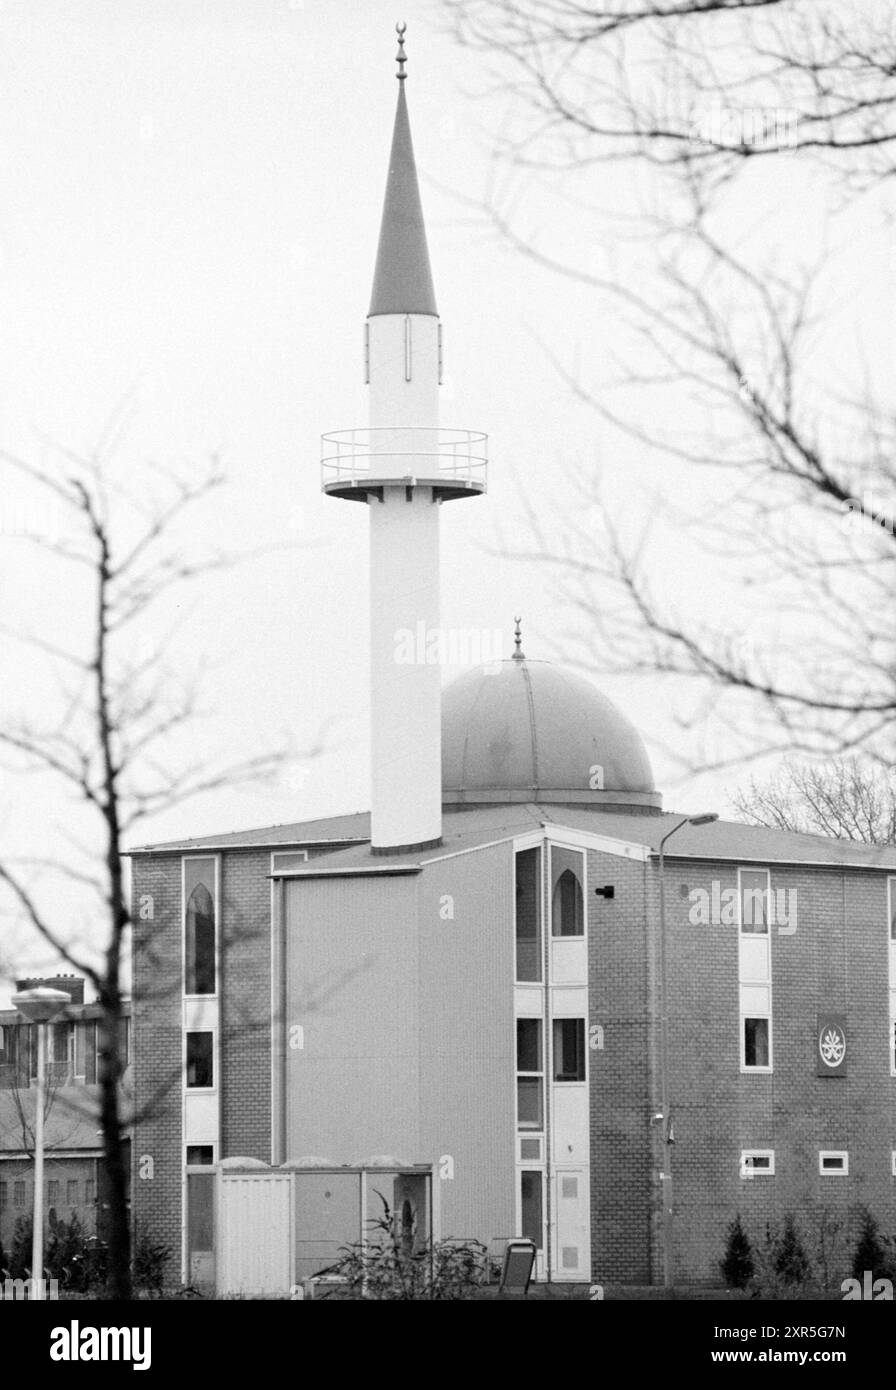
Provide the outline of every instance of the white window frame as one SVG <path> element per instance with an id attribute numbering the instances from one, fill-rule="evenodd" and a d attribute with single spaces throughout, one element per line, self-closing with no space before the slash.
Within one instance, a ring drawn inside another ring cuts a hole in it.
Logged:
<path id="1" fill-rule="evenodd" d="M 202 1172 L 209 1171 L 210 1167 L 214 1166 L 217 1160 L 217 1143 L 214 1141 L 199 1141 L 201 1142 L 185 1144 L 184 1149 L 184 1166 L 185 1172 Z M 187 1153 L 189 1149 L 199 1147 L 208 1148 L 212 1148 L 212 1157 L 211 1164 L 200 1164 L 190 1163 L 187 1158 Z"/>
<path id="2" fill-rule="evenodd" d="M 220 999 L 221 938 L 222 933 L 221 892 L 221 857 L 219 853 L 181 855 L 181 982 L 182 998 L 186 1001 L 204 1001 Z M 211 994 L 189 994 L 186 989 L 186 924 L 187 902 L 185 887 L 187 862 L 214 861 L 215 955 L 215 991 Z"/>
<path id="3" fill-rule="evenodd" d="M 743 1075 L 771 1075 L 774 1068 L 773 1009 L 770 906 L 771 902 L 771 874 L 768 868 L 747 865 L 738 867 L 737 874 L 738 968 L 739 1066 Z M 767 929 L 765 933 L 745 932 L 743 920 L 743 903 L 744 897 L 743 874 L 764 874 L 766 879 Z M 768 1020 L 768 1064 L 764 1066 L 746 1065 L 745 1021 L 752 1018 Z M 766 980 L 743 980 L 742 968 L 741 944 L 745 938 L 754 941 L 764 941 L 766 948 Z M 768 1012 L 758 1013 L 753 1010 L 746 1012 L 744 1008 L 744 991 L 752 986 L 765 987 L 768 992 Z"/>
<path id="4" fill-rule="evenodd" d="M 514 1034 L 514 1045 L 517 1052 L 515 1059 L 515 1109 L 516 1131 L 518 1136 L 533 1137 L 546 1134 L 546 1111 L 547 1101 L 546 1062 L 547 1045 L 545 1035 L 546 1031 L 543 1016 L 534 1015 L 520 1015 L 515 1019 Z M 519 1066 L 517 1035 L 519 1022 L 536 1022 L 539 1026 L 541 1049 L 541 1069 L 537 1071 L 522 1071 Z M 519 1088 L 518 1083 L 520 1078 L 537 1079 L 541 1081 L 541 1120 L 539 1125 L 521 1124 L 519 1116 Z M 527 1167 L 538 1167 L 535 1163 L 522 1163 L 521 1159 L 521 1165 Z"/>
<path id="5" fill-rule="evenodd" d="M 545 895 L 548 911 L 548 938 L 551 942 L 562 941 L 587 941 L 588 911 L 587 852 L 583 846 L 550 840 L 549 845 L 549 854 L 547 867 L 548 879 L 548 890 Z M 578 855 L 581 860 L 581 868 L 580 885 L 582 893 L 582 932 L 575 935 L 562 935 L 554 933 L 554 872 L 553 857 L 556 850 Z"/>
<path id="6" fill-rule="evenodd" d="M 750 1179 L 775 1175 L 775 1151 L 771 1149 L 743 1149 L 740 1155 L 740 1178 Z M 769 1165 L 757 1168 L 749 1166 L 755 1159 L 769 1159 Z"/>
<path id="7" fill-rule="evenodd" d="M 545 865 L 547 857 L 545 842 L 540 839 L 530 844 L 514 843 L 513 860 L 514 881 L 512 898 L 513 906 L 514 978 L 515 987 L 543 989 L 545 985 L 545 948 L 544 893 Z M 517 859 L 520 854 L 534 849 L 537 853 L 537 883 L 536 888 L 538 929 L 537 936 L 540 979 L 532 981 L 520 981 L 517 974 L 517 904 L 516 893 L 517 871 Z"/>
<path id="8" fill-rule="evenodd" d="M 824 1176 L 849 1176 L 849 1156 L 847 1150 L 820 1150 L 819 1155 L 819 1175 Z M 843 1166 L 835 1168 L 825 1168 L 823 1165 L 824 1159 L 843 1159 Z"/>
<path id="9" fill-rule="evenodd" d="M 219 1063 L 217 1043 L 217 1029 L 212 1027 L 184 1028 L 183 1039 L 183 1090 L 185 1096 L 196 1095 L 212 1095 L 218 1090 L 219 1074 Z M 188 1065 L 187 1050 L 187 1040 L 190 1034 L 210 1034 L 212 1038 L 212 1054 L 213 1082 L 212 1086 L 189 1086 L 187 1070 Z"/>
<path id="10" fill-rule="evenodd" d="M 551 1082 L 552 1086 L 569 1087 L 588 1085 L 589 1077 L 589 1055 L 588 1020 L 580 1014 L 569 1015 L 551 1015 Z M 571 1022 L 581 1023 L 585 1075 L 581 1080 L 558 1079 L 555 1074 L 554 1045 L 554 1028 L 556 1023 Z"/>

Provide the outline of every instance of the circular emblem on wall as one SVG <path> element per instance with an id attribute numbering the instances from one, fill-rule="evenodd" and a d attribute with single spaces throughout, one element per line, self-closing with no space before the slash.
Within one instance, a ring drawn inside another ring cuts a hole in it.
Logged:
<path id="1" fill-rule="evenodd" d="M 846 1053 L 846 1038 L 843 1030 L 838 1024 L 826 1023 L 820 1028 L 818 1043 L 819 1054 L 823 1063 L 831 1069 L 835 1069 L 843 1063 Z"/>

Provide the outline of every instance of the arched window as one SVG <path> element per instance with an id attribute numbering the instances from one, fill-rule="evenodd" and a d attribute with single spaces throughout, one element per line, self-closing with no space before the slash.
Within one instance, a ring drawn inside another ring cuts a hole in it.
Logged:
<path id="1" fill-rule="evenodd" d="M 573 868 L 564 868 L 556 879 L 552 900 L 552 931 L 554 936 L 584 936 L 584 904 L 581 880 Z"/>
<path id="2" fill-rule="evenodd" d="M 208 995 L 216 993 L 215 950 L 215 913 L 213 899 L 207 887 L 200 883 L 193 889 L 187 904 L 185 923 L 186 939 L 186 958 L 185 991 L 191 995 Z"/>

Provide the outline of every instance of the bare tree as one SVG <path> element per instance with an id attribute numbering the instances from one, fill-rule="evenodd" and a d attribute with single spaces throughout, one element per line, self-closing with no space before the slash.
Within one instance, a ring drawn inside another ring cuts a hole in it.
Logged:
<path id="1" fill-rule="evenodd" d="M 801 833 L 811 833 L 881 845 L 896 845 L 896 773 L 864 765 L 859 759 L 853 758 L 824 764 L 801 764 L 789 760 L 771 779 L 761 781 L 754 778 L 732 798 L 736 811 L 751 823 Z"/>
<path id="2" fill-rule="evenodd" d="M 127 1299 L 131 1292 L 126 1165 L 120 1095 L 123 955 L 131 923 L 125 876 L 124 839 L 148 818 L 203 792 L 271 776 L 282 763 L 283 750 L 213 764 L 185 755 L 182 742 L 199 713 L 196 679 L 185 682 L 164 664 L 164 653 L 134 639 L 151 609 L 187 582 L 232 563 L 235 557 L 197 547 L 191 528 L 196 511 L 222 486 L 223 474 L 217 460 L 188 478 L 157 467 L 125 482 L 113 475 L 107 450 L 89 458 L 62 449 L 60 469 L 2 453 L 8 474 L 24 477 L 55 500 L 66 520 L 61 537 L 25 536 L 43 550 L 49 563 L 62 563 L 69 585 L 84 580 L 80 595 L 88 650 L 53 642 L 30 631 L 11 634 L 45 659 L 60 678 L 60 703 L 40 724 L 27 714 L 0 727 L 0 743 L 15 770 L 49 774 L 73 795 L 94 830 L 91 842 L 65 864 L 0 862 L 0 879 L 25 922 L 60 957 L 92 982 L 101 1009 L 97 1042 L 100 1113 L 109 1201 L 109 1296 Z M 32 876 L 36 868 L 59 872 L 98 901 L 104 937 L 97 956 L 74 940 L 71 926 L 43 906 Z"/>
<path id="3" fill-rule="evenodd" d="M 862 194 L 868 226 L 892 224 L 892 178 L 896 165 L 896 20 L 891 7 L 796 0 L 622 0 L 590 6 L 567 0 L 443 0 L 461 41 L 485 48 L 514 101 L 496 151 L 507 180 L 496 179 L 481 209 L 518 252 L 609 302 L 627 327 L 614 347 L 610 373 L 581 368 L 575 354 L 544 348 L 567 387 L 644 457 L 664 461 L 715 498 L 689 511 L 681 495 L 657 494 L 650 523 L 637 537 L 623 534 L 596 469 L 579 471 L 575 508 L 554 519 L 531 507 L 531 540 L 511 552 L 552 567 L 561 597 L 576 618 L 573 653 L 582 664 L 606 671 L 658 673 L 692 689 L 686 721 L 698 726 L 709 712 L 725 732 L 725 753 L 693 760 L 705 768 L 785 749 L 892 761 L 896 681 L 896 410 L 855 347 L 846 354 L 836 336 L 844 311 L 836 230 Z M 541 181 L 579 207 L 595 194 L 600 169 L 616 161 L 647 172 L 642 199 L 617 222 L 602 213 L 594 249 L 562 255 L 534 215 L 527 220 L 524 181 Z M 766 238 L 743 226 L 744 202 L 782 199 L 780 169 L 798 170 L 815 165 L 829 237 Z M 718 601 L 715 620 L 695 619 L 676 602 L 674 552 L 687 540 Z"/>

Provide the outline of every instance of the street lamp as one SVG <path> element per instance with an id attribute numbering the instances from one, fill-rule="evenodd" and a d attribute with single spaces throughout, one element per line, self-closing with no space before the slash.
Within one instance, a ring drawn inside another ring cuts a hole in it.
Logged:
<path id="1" fill-rule="evenodd" d="M 37 1078 L 34 1134 L 35 1152 L 31 1298 L 37 1300 L 44 1300 L 43 1269 L 43 1230 L 44 1100 L 46 1057 L 46 1024 L 72 1001 L 66 992 L 46 987 L 37 987 L 16 993 L 10 1001 L 27 1022 L 37 1026 Z"/>
<path id="2" fill-rule="evenodd" d="M 684 817 L 661 838 L 659 848 L 660 963 L 660 1004 L 661 1028 L 660 1064 L 662 1136 L 663 1150 L 662 1189 L 663 1211 L 663 1250 L 664 1284 L 666 1289 L 674 1288 L 673 1249 L 672 1123 L 669 1103 L 666 938 L 664 869 L 664 853 L 666 842 L 686 824 L 698 826 L 717 821 L 717 813 L 705 813 L 697 815 Z"/>

